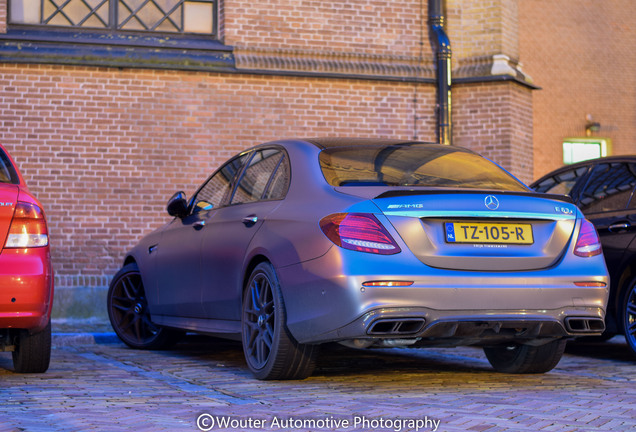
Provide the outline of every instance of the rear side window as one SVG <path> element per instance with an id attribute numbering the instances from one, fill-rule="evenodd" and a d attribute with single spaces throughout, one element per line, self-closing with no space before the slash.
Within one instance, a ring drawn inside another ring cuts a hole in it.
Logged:
<path id="1" fill-rule="evenodd" d="M 0 183 L 5 183 L 18 184 L 19 180 L 16 171 L 11 162 L 5 153 L 0 149 Z"/>
<path id="2" fill-rule="evenodd" d="M 270 180 L 270 182 L 263 196 L 263 200 L 278 200 L 283 199 L 286 195 L 289 187 L 290 179 L 290 170 L 289 163 L 286 157 L 283 156 L 273 176 Z"/>
<path id="3" fill-rule="evenodd" d="M 330 148 L 320 153 L 320 162 L 323 174 L 328 183 L 333 186 L 413 186 L 518 191 L 527 192 L 528 188 L 500 167 L 475 153 L 455 147 L 430 144 L 410 144 L 393 146 L 360 146 L 341 148 Z"/>
<path id="4" fill-rule="evenodd" d="M 588 213 L 605 212 L 625 209 L 629 202 L 636 183 L 636 164 L 632 163 L 601 163 L 594 167 L 584 189 L 579 198 L 579 205 L 582 211 Z"/>
<path id="5" fill-rule="evenodd" d="M 231 204 L 238 204 L 262 200 L 272 178 L 272 175 L 276 170 L 285 154 L 281 151 L 276 149 L 266 149 L 255 152 L 240 181 L 232 198 Z"/>

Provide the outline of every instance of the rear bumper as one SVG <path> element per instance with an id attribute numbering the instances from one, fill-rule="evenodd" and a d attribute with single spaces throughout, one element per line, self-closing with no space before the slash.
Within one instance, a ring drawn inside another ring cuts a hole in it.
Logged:
<path id="1" fill-rule="evenodd" d="M 293 336 L 301 343 L 317 343 L 357 339 L 418 338 L 418 343 L 464 345 L 513 340 L 531 340 L 601 334 L 603 327 L 609 289 L 609 280 L 603 257 L 565 259 L 556 267 L 535 271 L 503 272 L 481 271 L 455 271 L 428 267 L 408 253 L 385 256 L 365 254 L 334 247 L 322 257 L 293 266 L 277 269 L 286 306 L 287 325 Z M 363 282 L 384 280 L 413 281 L 412 286 L 363 287 Z M 605 287 L 576 286 L 574 282 L 604 282 Z M 408 330 L 405 334 L 392 334 L 390 330 L 393 323 Z M 383 319 L 386 323 L 376 327 Z"/>
<path id="2" fill-rule="evenodd" d="M 50 262 L 50 251 L 48 247 L 43 248 L 21 249 L 5 249 L 0 254 L 0 329 L 26 329 L 35 333 L 45 328 L 50 319 L 53 299 L 53 274 Z"/>
<path id="3" fill-rule="evenodd" d="M 378 340 L 390 341 L 401 340 L 411 341 L 408 345 L 430 346 L 489 345 L 511 341 L 534 344 L 559 338 L 581 336 L 600 335 L 604 329 L 603 310 L 599 308 L 561 309 L 546 311 L 514 310 L 504 311 L 470 310 L 440 311 L 422 308 L 395 309 L 385 308 L 371 311 L 345 326 L 320 335 L 318 342 L 341 340 L 356 340 L 360 342 Z"/>

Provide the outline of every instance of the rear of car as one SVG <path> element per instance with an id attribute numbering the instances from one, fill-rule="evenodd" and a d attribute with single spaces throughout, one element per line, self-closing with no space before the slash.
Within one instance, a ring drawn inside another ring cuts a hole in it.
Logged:
<path id="1" fill-rule="evenodd" d="M 0 254 L 0 351 L 13 351 L 14 368 L 18 372 L 44 372 L 49 368 L 51 336 L 50 320 L 53 297 L 53 275 L 51 264 L 47 224 L 44 212 L 40 203 L 28 190 L 20 173 L 4 148 L 0 145 L 0 243 L 2 247 Z"/>
<path id="2" fill-rule="evenodd" d="M 596 230 L 567 198 L 537 195 L 501 168 L 472 152 L 458 148 L 417 143 L 397 145 L 331 145 L 320 152 L 321 172 L 335 193 L 359 197 L 361 201 L 340 212 L 325 215 L 320 221 L 320 229 L 335 246 L 319 258 L 279 270 L 288 311 L 287 326 L 300 343 L 339 341 L 355 346 L 439 346 L 482 345 L 494 368 L 506 372 L 545 372 L 555 366 L 561 356 L 566 338 L 602 333 L 609 281 Z"/>

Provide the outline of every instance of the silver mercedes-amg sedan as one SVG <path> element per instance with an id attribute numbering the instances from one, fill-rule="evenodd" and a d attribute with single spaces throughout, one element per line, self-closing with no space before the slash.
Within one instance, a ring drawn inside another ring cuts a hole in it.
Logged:
<path id="1" fill-rule="evenodd" d="M 145 237 L 126 255 L 121 270 L 113 277 L 108 294 L 108 313 L 115 332 L 129 346 L 148 350 L 165 347 L 187 331 L 241 338 L 248 367 L 258 379 L 300 379 L 311 375 L 320 343 L 337 342 L 357 348 L 480 345 L 495 370 L 510 373 L 543 373 L 557 366 L 568 338 L 602 334 L 609 280 L 597 233 L 575 205 L 565 197 L 535 193 L 499 166 L 473 152 L 458 147 L 397 140 L 332 138 L 268 142 L 240 153 L 216 170 L 189 199 L 180 191 L 169 200 L 166 211 L 175 219 Z"/>

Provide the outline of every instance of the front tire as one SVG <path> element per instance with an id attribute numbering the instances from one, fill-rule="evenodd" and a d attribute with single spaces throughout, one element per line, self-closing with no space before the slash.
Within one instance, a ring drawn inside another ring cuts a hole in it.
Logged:
<path id="1" fill-rule="evenodd" d="M 286 314 L 279 283 L 273 268 L 269 263 L 261 263 L 255 268 L 250 277 L 244 295 L 242 318 L 242 340 L 245 357 L 250 370 L 256 378 L 263 380 L 305 379 L 314 371 L 317 346 L 301 344 L 295 341 L 286 327 Z"/>
<path id="2" fill-rule="evenodd" d="M 632 354 L 636 356 L 636 277 L 630 283 L 623 299 L 622 306 L 622 315 L 623 331 L 628 347 Z"/>
<path id="3" fill-rule="evenodd" d="M 26 330 L 21 330 L 17 340 L 16 347 L 12 354 L 14 370 L 19 373 L 43 373 L 47 371 L 50 363 L 51 351 L 51 324 L 49 319 L 47 326 L 41 331 L 37 333 L 31 334 Z"/>
<path id="4" fill-rule="evenodd" d="M 123 342 L 132 348 L 141 349 L 159 349 L 166 348 L 174 344 L 180 339 L 182 332 L 156 325 L 151 320 L 142 279 L 138 267 L 134 262 L 124 266 L 114 277 L 110 285 L 107 297 L 108 316 L 114 331 Z"/>
<path id="5" fill-rule="evenodd" d="M 560 339 L 538 346 L 524 345 L 515 343 L 482 348 L 487 358 L 490 363 L 496 371 L 504 373 L 521 374 L 544 373 L 550 371 L 557 365 L 561 358 L 565 349 L 566 343 L 566 339 Z"/>

